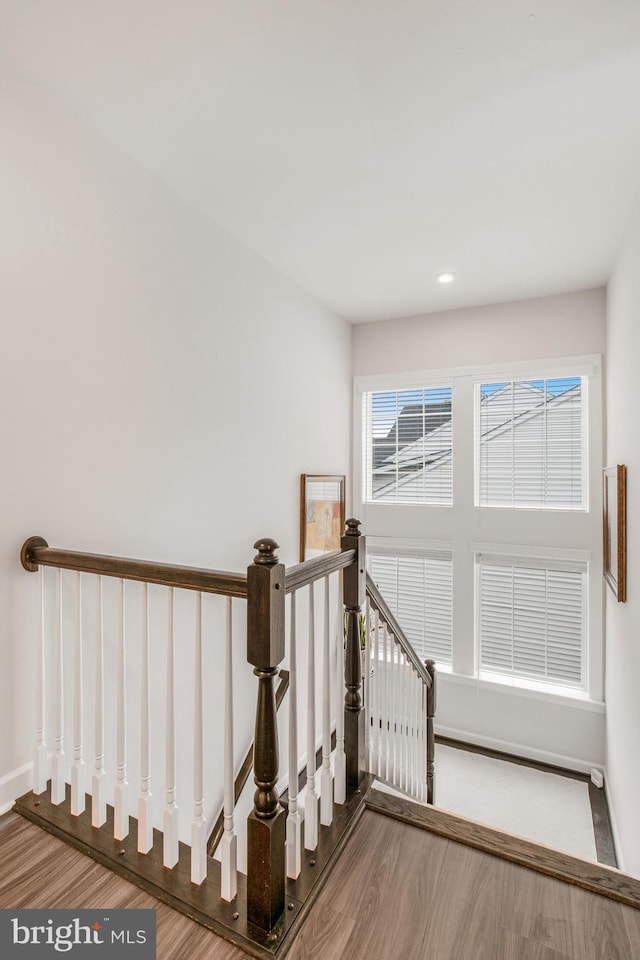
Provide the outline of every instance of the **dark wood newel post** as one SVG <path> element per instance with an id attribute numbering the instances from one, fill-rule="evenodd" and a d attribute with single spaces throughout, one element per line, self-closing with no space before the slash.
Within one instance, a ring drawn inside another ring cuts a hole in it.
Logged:
<path id="1" fill-rule="evenodd" d="M 346 521 L 346 529 L 341 541 L 342 550 L 356 550 L 355 561 L 344 569 L 343 579 L 346 634 L 345 667 L 345 688 L 344 721 L 347 795 L 351 794 L 358 788 L 365 766 L 365 718 L 361 693 L 361 666 L 360 623 L 366 590 L 366 553 L 365 538 L 361 533 L 359 520 L 350 519 Z"/>
<path id="2" fill-rule="evenodd" d="M 425 660 L 425 667 L 432 680 L 431 686 L 427 690 L 427 742 L 426 746 L 427 756 L 426 784 L 427 788 L 427 804 L 434 804 L 435 800 L 435 744 L 434 721 L 436 710 L 437 678 L 435 660 Z"/>
<path id="3" fill-rule="evenodd" d="M 274 681 L 285 652 L 284 620 L 285 614 L 285 568 L 276 555 L 277 543 L 266 537 L 254 544 L 258 552 L 247 572 L 247 659 L 254 667 L 254 673 L 258 678 L 258 689 L 254 745 L 254 780 L 257 788 L 254 795 L 254 807 L 248 818 L 247 913 L 249 921 L 267 931 L 271 930 L 284 910 L 285 888 L 285 810 L 280 804 L 276 787 L 279 763 Z"/>

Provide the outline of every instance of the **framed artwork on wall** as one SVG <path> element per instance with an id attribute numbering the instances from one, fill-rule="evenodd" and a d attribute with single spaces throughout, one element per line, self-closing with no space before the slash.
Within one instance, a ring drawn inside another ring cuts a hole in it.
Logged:
<path id="1" fill-rule="evenodd" d="M 618 465 L 603 470 L 603 531 L 604 561 L 603 566 L 605 579 L 619 602 L 626 602 L 626 554 L 626 486 L 627 474 L 626 465 Z"/>
<path id="2" fill-rule="evenodd" d="M 301 474 L 300 495 L 300 562 L 339 549 L 345 523 L 345 476 L 336 475 Z"/>

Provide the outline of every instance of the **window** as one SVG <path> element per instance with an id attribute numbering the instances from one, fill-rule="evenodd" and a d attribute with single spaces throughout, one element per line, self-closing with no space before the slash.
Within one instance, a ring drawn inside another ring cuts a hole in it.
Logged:
<path id="1" fill-rule="evenodd" d="M 586 509 L 586 477 L 583 436 L 585 425 L 584 403 L 585 389 L 582 377 L 563 378 L 479 384 L 477 389 L 476 436 L 476 503 L 481 506 L 495 506 L 579 509 Z"/>
<path id="2" fill-rule="evenodd" d="M 452 386 L 367 393 L 363 396 L 364 500 L 392 503 L 414 503 L 450 505 L 452 501 Z"/>
<path id="3" fill-rule="evenodd" d="M 356 486 L 353 507 L 369 540 L 370 572 L 420 657 L 448 665 L 452 684 L 470 678 L 528 688 L 535 697 L 561 694 L 570 700 L 603 700 L 600 474 L 602 447 L 600 357 L 592 356 L 461 369 L 365 377 L 356 381 L 355 415 L 361 415 L 362 444 L 354 448 L 354 469 L 363 481 Z"/>
<path id="4" fill-rule="evenodd" d="M 452 627 L 452 562 L 450 556 L 434 554 L 419 556 L 384 554 L 369 552 L 368 561 L 371 576 L 419 657 L 423 660 L 428 658 L 435 659 L 438 664 L 451 664 Z"/>
<path id="5" fill-rule="evenodd" d="M 515 563 L 514 559 L 477 555 L 478 581 L 477 599 L 480 670 L 584 688 L 584 657 L 586 564 L 527 559 Z"/>

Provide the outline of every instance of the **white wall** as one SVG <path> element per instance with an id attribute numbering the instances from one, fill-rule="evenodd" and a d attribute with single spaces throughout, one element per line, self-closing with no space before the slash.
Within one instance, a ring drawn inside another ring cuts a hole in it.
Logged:
<path id="1" fill-rule="evenodd" d="M 640 206 L 636 206 L 610 280 L 607 297 L 607 359 L 606 370 L 607 446 L 606 465 L 626 464 L 628 469 L 627 510 L 628 534 L 628 601 L 624 604 L 617 603 L 611 592 L 606 590 L 607 671 L 606 676 L 607 722 L 607 771 L 609 800 L 625 869 L 640 877 L 640 830 L 638 826 L 638 799 L 640 793 L 640 604 L 638 570 L 638 546 L 640 542 L 640 429 L 638 425 L 638 410 L 640 406 L 640 269 Z"/>
<path id="2" fill-rule="evenodd" d="M 55 546 L 242 571 L 252 559 L 254 540 L 267 534 L 279 540 L 284 561 L 298 562 L 299 472 L 348 473 L 350 431 L 350 334 L 348 326 L 132 162 L 81 128 L 38 91 L 3 67 L 0 73 L 0 286 L 2 293 L 0 366 L 2 494 L 0 501 L 0 731 L 0 805 L 11 798 L 11 784 L 3 779 L 30 760 L 33 725 L 32 665 L 37 615 L 31 606 L 36 578 L 22 570 L 17 556 L 25 537 L 38 533 Z"/>
<path id="3" fill-rule="evenodd" d="M 603 353 L 605 348 L 604 316 L 605 292 L 601 288 L 582 292 L 490 306 L 464 309 L 403 319 L 356 325 L 353 329 L 353 376 L 406 371 L 473 366 L 523 360 Z"/>
<path id="4" fill-rule="evenodd" d="M 354 510 L 363 512 L 364 532 L 371 536 L 413 538 L 451 540 L 454 553 L 454 583 L 463 584 L 465 592 L 453 609 L 458 657 L 454 656 L 454 673 L 441 675 L 437 730 L 452 736 L 585 771 L 604 763 L 604 707 L 602 703 L 602 670 L 600 594 L 596 596 L 591 610 L 596 636 L 590 660 L 589 686 L 594 703 L 522 691 L 515 687 L 471 679 L 474 669 L 473 574 L 469 540 L 509 545 L 513 539 L 511 511 L 473 511 L 473 419 L 454 407 L 453 435 L 459 437 L 457 474 L 458 506 L 455 518 L 444 508 L 402 508 L 393 514 L 380 505 L 358 505 L 357 490 L 354 486 Z M 359 382 L 363 389 L 384 389 L 373 385 L 376 376 L 422 370 L 465 370 L 485 365 L 527 364 L 531 361 L 601 354 L 605 346 L 605 292 L 600 289 L 553 297 L 357 326 L 353 328 L 353 375 L 372 379 Z M 572 543 L 565 543 L 556 516 L 533 511 L 518 515 L 518 537 L 526 526 L 527 538 L 515 542 L 557 549 L 572 547 L 592 551 L 592 581 L 599 590 L 600 537 L 599 448 L 591 478 L 591 515 L 563 515 L 564 529 L 572 531 Z M 600 420 L 599 403 L 589 407 L 595 424 Z M 359 458 L 356 448 L 354 483 Z M 464 491 L 459 490 L 461 482 L 468 481 Z"/>

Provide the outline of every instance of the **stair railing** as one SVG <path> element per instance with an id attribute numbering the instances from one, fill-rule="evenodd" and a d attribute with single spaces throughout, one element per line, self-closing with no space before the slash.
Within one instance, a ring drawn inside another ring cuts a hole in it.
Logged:
<path id="1" fill-rule="evenodd" d="M 365 541 L 356 520 L 349 520 L 339 550 L 287 569 L 277 559 L 277 542 L 266 538 L 254 544 L 258 552 L 245 575 L 53 549 L 40 536 L 27 539 L 20 554 L 25 569 L 40 572 L 40 615 L 33 792 L 17 801 L 19 811 L 252 952 L 276 954 L 305 911 L 304 903 L 320 876 L 315 863 L 328 864 L 357 818 L 365 775 L 365 726 L 361 684 L 360 625 L 365 596 Z M 238 871 L 234 725 L 234 646 L 246 612 L 246 654 L 258 681 L 253 760 L 255 790 L 253 807 L 247 819 L 247 876 Z M 224 818 L 220 867 L 207 854 L 208 825 L 204 789 L 211 773 L 206 717 L 214 710 L 203 694 L 210 686 L 205 664 L 221 633 L 225 681 L 215 726 L 222 730 Z M 279 775 L 278 736 L 274 682 L 284 658 L 289 660 L 288 770 L 281 782 L 288 786 L 287 810 L 280 804 L 277 789 Z M 184 758 L 184 702 L 178 700 L 177 673 L 184 679 L 186 657 L 192 660 L 191 790 L 179 776 Z M 194 806 L 190 829 L 180 831 L 178 805 L 189 791 Z M 133 738 L 129 721 L 135 699 L 138 716 L 137 763 L 128 763 Z M 158 789 L 154 766 L 164 766 L 162 817 L 153 794 Z M 304 802 L 297 790 L 305 740 L 307 777 Z M 132 798 L 128 777 L 135 766 L 140 780 L 137 802 Z M 115 705 L 115 732 L 105 726 L 107 702 Z M 158 616 L 165 620 L 161 638 L 163 670 L 158 668 Z M 87 673 L 93 690 L 91 720 L 87 722 Z M 164 763 L 158 763 L 158 732 L 162 728 Z M 299 710 L 306 665 L 306 711 Z M 322 586 L 322 607 L 315 607 L 316 586 Z M 345 809 L 333 828 L 335 804 Z M 183 624 L 188 592 L 194 597 Z M 64 665 L 72 657 L 71 683 Z M 161 699 L 156 678 L 164 681 Z M 318 743 L 322 762 L 316 770 Z M 72 759 L 65 755 L 72 740 Z"/>
<path id="2" fill-rule="evenodd" d="M 234 782 L 233 803 L 237 805 L 253 769 L 253 761 L 254 745 L 252 741 Z M 209 834 L 207 848 L 209 856 L 214 856 L 223 837 L 225 815 L 223 806 L 214 822 Z M 289 673 L 285 670 L 280 670 L 279 675 L 280 682 L 276 691 L 276 710 L 279 710 L 289 688 Z"/>
<path id="3" fill-rule="evenodd" d="M 368 573 L 366 578 L 367 612 L 364 623 L 367 636 L 365 666 L 365 700 L 367 707 L 367 727 L 368 735 L 367 769 L 379 779 L 418 800 L 433 804 L 435 796 L 435 746 L 434 723 L 436 707 L 436 666 L 433 660 L 421 661 L 371 577 Z"/>

